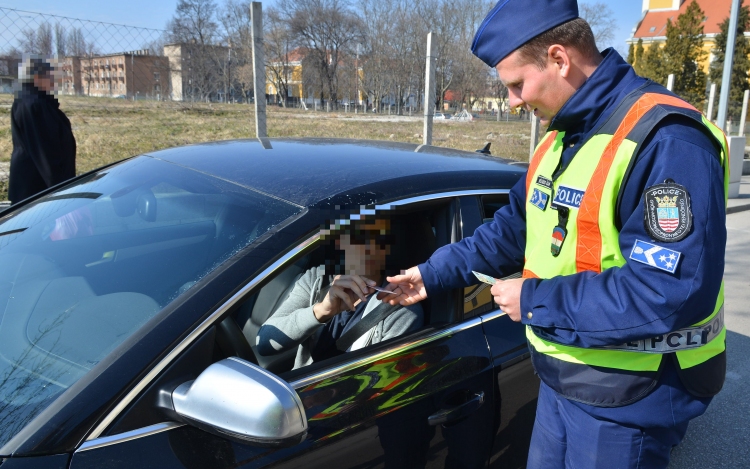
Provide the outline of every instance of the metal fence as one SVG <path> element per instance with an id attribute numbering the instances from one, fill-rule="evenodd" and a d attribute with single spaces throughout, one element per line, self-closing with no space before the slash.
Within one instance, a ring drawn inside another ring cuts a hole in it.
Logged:
<path id="1" fill-rule="evenodd" d="M 249 125 L 252 116 L 252 73 L 248 77 L 246 64 L 240 51 L 220 45 L 201 46 L 193 42 L 171 42 L 167 31 L 67 17 L 0 7 L 0 162 L 7 162 L 11 152 L 9 112 L 14 92 L 19 89 L 18 72 L 24 56 L 31 54 L 48 57 L 56 63 L 61 75 L 56 92 L 63 110 L 71 121 L 77 142 L 77 171 L 81 173 L 123 158 L 162 148 L 215 139 L 249 137 L 255 134 Z M 0 202 L 5 196 L 7 173 L 0 171 Z M 231 103 L 236 105 L 223 107 L 216 103 Z M 234 113 L 235 119 L 227 119 L 228 113 Z"/>
<path id="2" fill-rule="evenodd" d="M 53 15 L 0 7 L 0 93 L 11 93 L 16 80 L 18 64 L 24 54 L 34 54 L 56 58 L 62 69 L 62 81 L 58 94 L 63 95 L 177 102 L 246 102 L 252 99 L 252 72 L 248 73 L 248 52 L 228 45 L 203 45 L 193 42 L 171 42 L 167 31 Z"/>

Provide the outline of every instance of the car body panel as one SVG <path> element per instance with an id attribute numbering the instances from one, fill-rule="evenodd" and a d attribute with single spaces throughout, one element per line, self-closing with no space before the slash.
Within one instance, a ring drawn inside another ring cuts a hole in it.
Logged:
<path id="1" fill-rule="evenodd" d="M 414 462 L 429 456 L 431 467 L 443 467 L 448 457 L 466 461 L 475 460 L 474 467 L 483 465 L 489 454 L 492 432 L 485 432 L 484 440 L 469 429 L 491 428 L 493 382 L 488 350 L 479 321 L 475 321 L 463 330 L 454 330 L 443 337 L 415 349 L 401 351 L 362 365 L 341 375 L 307 384 L 297 389 L 305 408 L 309 427 L 306 441 L 290 448 L 273 449 L 256 447 L 231 442 L 188 426 L 181 427 L 121 443 L 75 453 L 71 469 L 100 467 L 101 461 L 106 460 L 111 468 L 138 467 L 146 461 L 155 467 L 173 468 L 207 467 L 299 467 L 303 460 L 305 466 L 314 468 L 351 467 L 361 464 L 382 465 L 385 460 L 402 462 L 399 467 L 413 467 Z M 479 392 L 487 396 L 485 403 L 464 420 L 446 428 L 430 426 L 426 418 L 441 408 Z M 412 446 L 407 443 L 419 439 Z"/>
<path id="2" fill-rule="evenodd" d="M 502 381 L 500 369 L 509 358 L 502 334 L 490 331 L 475 315 L 483 313 L 479 309 L 464 317 L 474 325 L 416 349 L 345 370 L 342 375 L 297 388 L 307 407 L 311 436 L 298 448 L 273 451 L 234 443 L 185 425 L 118 441 L 121 432 L 177 419 L 157 412 L 140 420 L 121 420 L 116 406 L 134 406 L 125 396 L 132 394 L 146 398 L 149 381 L 146 377 L 180 347 L 211 316 L 244 289 L 249 280 L 267 270 L 316 231 L 344 214 L 353 215 L 377 206 L 387 210 L 392 202 L 407 198 L 451 197 L 458 191 L 509 190 L 525 173 L 497 159 L 460 151 L 404 144 L 358 141 L 271 139 L 269 144 L 256 141 L 223 142 L 166 150 L 128 160 L 115 166 L 137 164 L 139 158 L 160 160 L 301 206 L 301 212 L 243 248 L 158 313 L 66 391 L 1 449 L 19 463 L 24 457 L 76 452 L 72 467 L 104 467 L 96 455 L 104 455 L 108 467 L 142 466 L 150 452 L 148 465 L 162 467 L 192 467 L 203 458 L 198 449 L 225 455 L 212 460 L 216 468 L 229 461 L 233 467 L 260 467 L 260 461 L 289 464 L 300 454 L 319 453 L 320 465 L 331 465 L 330 448 L 359 447 L 352 455 L 380 465 L 387 452 L 378 441 L 380 428 L 391 428 L 395 419 L 414 420 L 413 434 L 424 434 L 434 460 L 444 462 L 470 446 L 489 456 L 493 431 L 487 431 L 488 439 L 474 438 L 469 446 L 452 427 L 426 427 L 425 417 L 441 408 L 482 392 L 484 401 L 480 411 L 457 426 L 467 435 L 470 428 L 501 428 L 499 392 L 512 392 L 515 381 Z M 386 392 L 379 391 L 376 383 L 388 381 L 381 375 L 394 368 L 416 371 Z M 188 347 L 212 342 L 210 328 Z M 183 380 L 201 366 L 194 364 L 178 377 Z M 476 224 L 478 210 L 474 207 L 471 224 Z M 117 443 L 95 445 L 110 437 Z M 92 438 L 93 428 L 104 428 Z M 299 373 L 288 378 L 301 382 Z M 115 419 L 102 423 L 106 415 Z M 471 204 L 466 202 L 466 218 Z"/>

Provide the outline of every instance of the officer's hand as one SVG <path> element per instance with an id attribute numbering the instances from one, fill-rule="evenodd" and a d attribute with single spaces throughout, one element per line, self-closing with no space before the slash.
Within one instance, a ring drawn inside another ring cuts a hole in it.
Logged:
<path id="1" fill-rule="evenodd" d="M 503 280 L 499 280 L 490 288 L 495 302 L 500 308 L 504 312 L 515 322 L 519 322 L 521 318 L 520 301 L 522 286 L 525 279 L 521 278 L 519 279 Z"/>
<path id="2" fill-rule="evenodd" d="M 389 283 L 384 289 L 395 292 L 392 294 L 380 292 L 377 296 L 377 298 L 392 305 L 400 304 L 403 305 L 411 305 L 419 302 L 427 298 L 427 295 L 419 268 L 415 266 L 401 273 L 403 274 L 385 278 Z"/>
<path id="3" fill-rule="evenodd" d="M 377 285 L 375 281 L 359 275 L 339 275 L 334 278 L 326 295 L 321 302 L 313 305 L 313 311 L 317 320 L 322 323 L 326 322 L 343 311 L 353 311 L 360 300 L 365 301 L 371 286 Z"/>

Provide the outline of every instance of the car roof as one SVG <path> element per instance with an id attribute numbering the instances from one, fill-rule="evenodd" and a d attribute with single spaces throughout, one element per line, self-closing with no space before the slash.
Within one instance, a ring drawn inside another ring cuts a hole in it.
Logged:
<path id="1" fill-rule="evenodd" d="M 364 188 L 380 193 L 377 199 L 384 200 L 403 192 L 404 184 L 409 186 L 408 192 L 412 194 L 428 193 L 484 187 L 493 188 L 510 188 L 521 176 L 526 169 L 508 164 L 509 160 L 459 150 L 405 143 L 347 139 L 311 138 L 273 138 L 265 139 L 232 140 L 199 144 L 153 152 L 148 155 L 227 180 L 303 206 L 311 206 L 338 195 L 356 192 Z"/>

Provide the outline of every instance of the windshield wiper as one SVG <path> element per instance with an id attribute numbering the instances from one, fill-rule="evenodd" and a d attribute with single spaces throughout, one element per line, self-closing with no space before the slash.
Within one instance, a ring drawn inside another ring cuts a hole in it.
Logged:
<path id="1" fill-rule="evenodd" d="M 86 192 L 81 192 L 77 193 L 61 194 L 47 197 L 43 199 L 40 199 L 40 202 L 44 202 L 57 200 L 72 199 L 81 198 L 96 199 L 102 196 L 102 193 Z"/>
<path id="2" fill-rule="evenodd" d="M 18 233 L 25 231 L 29 227 L 25 227 L 23 228 L 17 229 L 1 232 L 0 231 L 0 236 L 8 235 Z"/>

